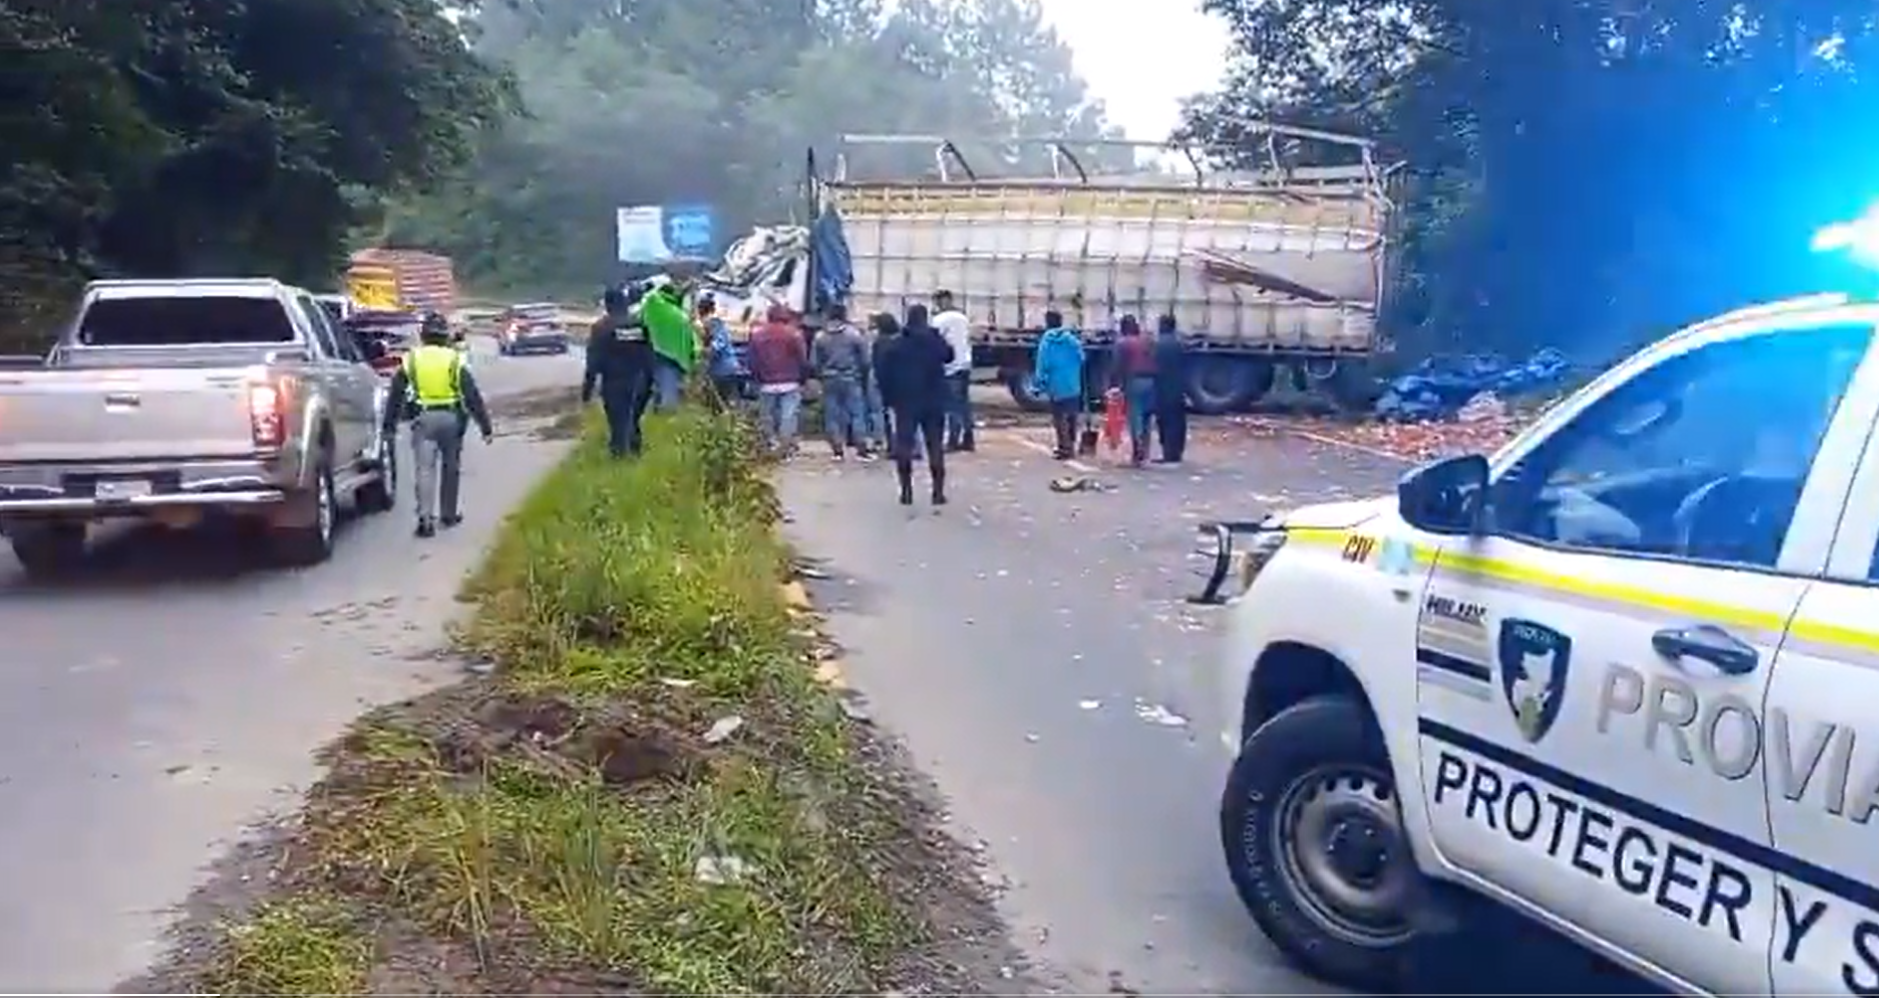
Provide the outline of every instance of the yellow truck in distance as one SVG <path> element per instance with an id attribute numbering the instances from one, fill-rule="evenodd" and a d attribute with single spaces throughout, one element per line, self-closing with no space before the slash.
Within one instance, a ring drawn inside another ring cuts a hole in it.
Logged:
<path id="1" fill-rule="evenodd" d="M 355 264 L 347 270 L 345 277 L 345 292 L 357 308 L 373 311 L 392 311 L 401 309 L 396 274 L 389 266 L 374 264 Z"/>
<path id="2" fill-rule="evenodd" d="M 344 279 L 345 292 L 359 309 L 370 311 L 433 311 L 448 315 L 455 308 L 455 288 L 452 262 L 448 257 L 412 250 L 373 248 L 352 253 Z"/>

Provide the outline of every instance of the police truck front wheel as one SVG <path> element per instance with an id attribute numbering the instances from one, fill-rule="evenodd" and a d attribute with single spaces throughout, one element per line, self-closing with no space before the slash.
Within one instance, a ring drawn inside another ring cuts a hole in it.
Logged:
<path id="1" fill-rule="evenodd" d="M 1273 943 L 1292 960 L 1320 978 L 1362 991 L 1392 992 L 1406 984 L 1416 935 L 1411 923 L 1412 906 L 1425 888 L 1404 834 L 1388 758 L 1374 724 L 1360 704 L 1346 697 L 1324 697 L 1296 704 L 1265 723 L 1246 740 L 1228 776 L 1220 812 L 1222 842 L 1229 871 L 1241 900 Z"/>

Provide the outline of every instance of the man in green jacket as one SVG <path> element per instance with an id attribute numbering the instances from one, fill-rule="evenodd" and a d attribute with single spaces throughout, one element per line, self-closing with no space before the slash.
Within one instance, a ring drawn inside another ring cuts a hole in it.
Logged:
<path id="1" fill-rule="evenodd" d="M 653 363 L 653 398 L 655 409 L 666 410 L 676 408 L 680 401 L 682 386 L 697 362 L 698 340 L 683 303 L 683 289 L 675 282 L 667 282 L 647 292 L 641 306 L 641 318 L 655 355 Z"/>

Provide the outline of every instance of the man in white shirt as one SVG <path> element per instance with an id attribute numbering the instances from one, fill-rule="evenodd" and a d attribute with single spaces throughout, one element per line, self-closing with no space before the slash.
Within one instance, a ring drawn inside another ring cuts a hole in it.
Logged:
<path id="1" fill-rule="evenodd" d="M 973 416 L 969 393 L 972 367 L 972 353 L 968 318 L 955 307 L 953 294 L 948 290 L 939 290 L 934 293 L 932 324 L 952 348 L 953 359 L 946 369 L 949 396 L 946 411 L 946 450 L 951 451 L 975 451 Z"/>

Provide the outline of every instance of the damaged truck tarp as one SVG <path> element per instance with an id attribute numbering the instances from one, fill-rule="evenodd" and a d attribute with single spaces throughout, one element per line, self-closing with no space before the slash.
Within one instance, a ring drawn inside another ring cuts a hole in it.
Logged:
<path id="1" fill-rule="evenodd" d="M 728 299 L 743 302 L 765 300 L 795 306 L 788 292 L 793 276 L 789 268 L 813 261 L 815 307 L 820 310 L 849 298 L 854 279 L 851 257 L 839 213 L 826 209 L 808 227 L 788 225 L 759 227 L 733 243 L 718 267 L 702 277 L 704 289 Z"/>

